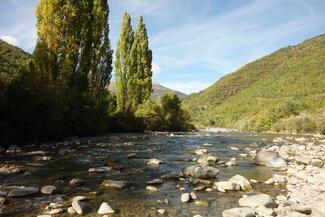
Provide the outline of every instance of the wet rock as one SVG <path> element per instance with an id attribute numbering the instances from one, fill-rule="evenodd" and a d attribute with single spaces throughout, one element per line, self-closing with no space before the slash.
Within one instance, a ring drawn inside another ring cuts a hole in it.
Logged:
<path id="1" fill-rule="evenodd" d="M 194 154 L 198 155 L 202 155 L 208 153 L 208 150 L 206 149 L 197 149 L 199 150 L 196 150 L 195 149 Z"/>
<path id="2" fill-rule="evenodd" d="M 100 205 L 100 207 L 97 213 L 101 215 L 110 214 L 116 213 L 115 212 L 108 203 L 104 202 Z"/>
<path id="3" fill-rule="evenodd" d="M 104 180 L 101 185 L 106 188 L 120 189 L 124 189 L 122 188 L 126 187 L 127 183 L 126 181 L 122 181 L 108 180 Z"/>
<path id="4" fill-rule="evenodd" d="M 158 209 L 157 211 L 158 213 L 163 215 L 164 213 L 165 215 L 165 209 Z"/>
<path id="5" fill-rule="evenodd" d="M 267 208 L 264 206 L 259 206 L 255 208 L 255 212 L 259 215 L 257 216 L 270 217 L 274 216 L 274 211 L 272 209 L 268 208 Z"/>
<path id="6" fill-rule="evenodd" d="M 200 179 L 191 177 L 190 180 L 190 182 L 194 185 L 198 185 L 202 186 L 209 187 L 211 186 L 211 182 L 208 180 Z"/>
<path id="7" fill-rule="evenodd" d="M 97 173 L 108 172 L 112 170 L 112 169 L 113 168 L 109 167 L 101 166 L 103 167 L 89 168 L 88 172 L 93 173 Z"/>
<path id="8" fill-rule="evenodd" d="M 279 184 L 283 184 L 287 182 L 287 177 L 282 175 L 274 174 L 272 178 L 271 178 L 266 181 L 265 180 L 265 184 L 273 184 L 277 183 Z"/>
<path id="9" fill-rule="evenodd" d="M 55 209 L 63 207 L 65 205 L 62 203 L 50 203 L 49 206 L 50 209 Z"/>
<path id="10" fill-rule="evenodd" d="M 82 202 L 80 201 L 73 201 L 72 203 L 72 207 L 76 212 L 76 213 L 80 215 L 83 214 L 84 210 L 84 206 Z"/>
<path id="11" fill-rule="evenodd" d="M 0 205 L 4 205 L 8 204 L 8 200 L 6 198 L 2 197 L 0 197 Z"/>
<path id="12" fill-rule="evenodd" d="M 147 185 L 146 190 L 154 192 L 158 191 L 158 189 L 156 187 L 152 186 L 148 186 Z"/>
<path id="13" fill-rule="evenodd" d="M 183 193 L 181 196 L 181 202 L 186 203 L 190 201 L 191 197 L 189 193 Z"/>
<path id="14" fill-rule="evenodd" d="M 41 188 L 41 193 L 48 195 L 52 195 L 57 193 L 57 188 L 54 186 L 45 186 Z"/>
<path id="15" fill-rule="evenodd" d="M 254 161 L 255 163 L 260 165 L 264 165 L 268 167 L 271 167 L 279 169 L 286 169 L 287 165 L 287 163 L 280 157 L 278 153 L 273 151 L 267 150 L 262 150 L 257 153 L 255 158 Z"/>
<path id="16" fill-rule="evenodd" d="M 233 209 L 229 209 L 222 212 L 222 216 L 225 217 L 255 217 L 255 210 L 252 208 L 231 208 Z"/>
<path id="17" fill-rule="evenodd" d="M 186 176 L 189 176 L 199 178 L 203 178 L 201 179 L 208 178 L 214 178 L 219 174 L 220 170 L 216 168 L 209 166 L 203 166 L 194 165 L 187 167 L 183 170 L 183 174 Z"/>
<path id="18" fill-rule="evenodd" d="M 236 166 L 237 164 L 238 163 L 234 160 L 230 160 L 225 163 L 225 165 L 229 167 Z"/>
<path id="19" fill-rule="evenodd" d="M 49 214 L 51 215 L 55 215 L 60 214 L 64 212 L 64 209 L 60 208 L 58 208 L 50 210 Z"/>
<path id="20" fill-rule="evenodd" d="M 198 206 L 209 207 L 209 205 L 210 205 L 208 201 L 202 200 L 197 200 L 193 203 L 196 203 L 194 204 Z"/>
<path id="21" fill-rule="evenodd" d="M 192 200 L 196 200 L 197 198 L 196 194 L 193 192 L 192 193 L 191 191 L 190 196 Z"/>
<path id="22" fill-rule="evenodd" d="M 51 156 L 37 156 L 34 158 L 38 161 L 49 161 L 53 159 Z"/>
<path id="23" fill-rule="evenodd" d="M 15 165 L 2 165 L 2 167 L 0 169 L 0 174 L 10 174 L 19 173 L 23 171 L 21 168 Z"/>
<path id="24" fill-rule="evenodd" d="M 214 144 L 207 143 L 203 143 L 202 146 L 205 147 L 212 147 L 213 145 Z"/>
<path id="25" fill-rule="evenodd" d="M 67 210 L 68 213 L 71 214 L 76 214 L 76 211 L 72 208 L 74 207 L 69 207 Z"/>
<path id="26" fill-rule="evenodd" d="M 239 185 L 243 191 L 245 191 L 252 188 L 252 186 L 249 180 L 247 180 L 244 176 L 238 175 L 236 175 L 232 177 L 228 180 L 228 182 Z"/>
<path id="27" fill-rule="evenodd" d="M 178 179 L 183 177 L 184 176 L 183 172 L 172 172 L 161 176 L 162 179 Z"/>
<path id="28" fill-rule="evenodd" d="M 75 178 L 71 180 L 70 180 L 69 184 L 72 186 L 77 187 L 79 187 L 83 185 L 84 183 L 85 185 L 85 180 Z"/>
<path id="29" fill-rule="evenodd" d="M 229 181 L 222 181 L 218 182 L 215 182 L 214 185 L 214 189 L 215 187 L 218 191 L 222 192 L 231 191 L 236 191 L 241 189 L 241 186 L 235 183 L 227 182 Z"/>
<path id="30" fill-rule="evenodd" d="M 9 192 L 7 196 L 10 197 L 14 198 L 15 197 L 21 197 L 33 195 L 38 193 L 39 191 L 39 189 L 38 188 L 30 187 L 19 187 L 15 188 Z"/>
<path id="31" fill-rule="evenodd" d="M 153 179 L 155 180 L 148 181 L 147 184 L 151 184 L 156 185 L 162 184 L 165 182 L 161 179 Z"/>
<path id="32" fill-rule="evenodd" d="M 310 215 L 312 213 L 311 206 L 301 205 L 295 205 L 291 206 L 291 207 L 293 211 L 308 215 Z"/>
<path id="33" fill-rule="evenodd" d="M 75 196 L 72 198 L 72 202 L 75 201 L 83 201 L 87 200 L 87 197 L 83 196 Z"/>
<path id="34" fill-rule="evenodd" d="M 155 166 L 163 163 L 163 161 L 158 159 L 152 158 L 153 159 L 148 159 L 150 160 L 146 163 L 149 165 L 151 165 Z"/>
<path id="35" fill-rule="evenodd" d="M 139 156 L 135 153 L 131 153 L 127 155 L 126 158 L 131 159 L 139 158 L 137 157 Z"/>
<path id="36" fill-rule="evenodd" d="M 257 194 L 259 195 L 254 195 L 246 197 L 243 197 L 239 199 L 239 205 L 243 207 L 250 207 L 254 208 L 260 206 L 270 207 L 274 207 L 275 205 L 275 203 L 272 197 L 266 194 Z"/>
<path id="37" fill-rule="evenodd" d="M 6 153 L 11 154 L 21 153 L 22 151 L 20 147 L 14 146 L 9 147 L 6 151 Z"/>
<path id="38" fill-rule="evenodd" d="M 202 155 L 197 161 L 199 164 L 206 165 L 212 165 L 214 164 L 218 161 L 218 157 L 214 155 L 210 154 L 206 154 Z"/>

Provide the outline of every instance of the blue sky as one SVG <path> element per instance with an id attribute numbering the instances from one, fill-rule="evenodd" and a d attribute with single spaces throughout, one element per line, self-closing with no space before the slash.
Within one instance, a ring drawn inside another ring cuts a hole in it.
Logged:
<path id="1" fill-rule="evenodd" d="M 147 26 L 150 39 L 150 43 L 154 56 L 154 81 L 174 89 L 189 93 L 200 91 L 213 83 L 221 77 L 239 68 L 250 61 L 257 59 L 282 47 L 299 43 L 308 38 L 325 33 L 325 0 L 110 0 L 110 18 L 112 47 L 115 49 L 119 33 L 122 14 L 126 11 L 130 13 L 135 24 L 139 15 L 143 15 Z M 22 48 L 28 52 L 32 52 L 37 38 L 35 26 L 34 9 L 37 0 L 0 0 L 0 37 Z"/>

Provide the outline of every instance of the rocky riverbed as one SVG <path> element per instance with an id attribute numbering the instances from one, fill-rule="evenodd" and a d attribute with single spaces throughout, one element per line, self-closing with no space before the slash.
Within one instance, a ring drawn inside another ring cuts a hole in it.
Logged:
<path id="1" fill-rule="evenodd" d="M 21 148 L 13 146 L 6 149 L 0 148 L 0 215 L 10 217 L 37 216 L 41 217 L 58 216 L 185 216 L 193 217 L 216 216 L 232 217 L 251 216 L 325 216 L 325 171 L 324 167 L 325 157 L 325 138 L 317 136 L 290 136 L 270 134 L 257 134 L 217 131 L 219 132 L 203 132 L 171 134 L 158 133 L 154 134 L 121 134 L 85 139 L 73 139 L 60 143 L 25 146 Z"/>

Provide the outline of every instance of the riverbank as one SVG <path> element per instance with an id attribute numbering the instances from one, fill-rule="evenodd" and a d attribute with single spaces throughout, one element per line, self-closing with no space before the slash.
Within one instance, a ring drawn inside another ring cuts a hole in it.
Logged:
<path id="1" fill-rule="evenodd" d="M 287 193 L 280 194 L 273 198 L 261 199 L 261 195 L 245 196 L 239 200 L 239 204 L 243 207 L 234 208 L 223 212 L 223 217 L 228 217 L 241 216 L 241 217 L 257 215 L 267 217 L 275 216 L 284 217 L 302 217 L 306 216 L 321 217 L 325 217 L 325 170 L 324 166 L 325 158 L 325 138 L 321 136 L 297 137 L 288 136 L 284 137 L 278 137 L 273 140 L 275 145 L 269 145 L 264 149 L 274 152 L 279 153 L 280 157 L 287 162 L 286 171 L 280 175 L 277 174 L 263 183 L 275 186 L 281 185 L 286 185 Z M 246 200 L 246 204 L 242 202 Z"/>

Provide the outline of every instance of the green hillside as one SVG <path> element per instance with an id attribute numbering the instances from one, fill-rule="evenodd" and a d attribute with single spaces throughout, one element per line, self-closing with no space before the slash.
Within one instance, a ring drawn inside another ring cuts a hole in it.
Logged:
<path id="1" fill-rule="evenodd" d="M 301 44 L 281 49 L 265 57 L 246 65 L 235 72 L 224 77 L 205 90 L 199 93 L 191 95 L 183 100 L 183 105 L 190 110 L 194 123 L 199 127 L 223 127 L 264 131 L 269 130 L 307 132 L 321 132 L 325 133 L 325 34 L 317 37 L 307 40 Z"/>
<path id="2" fill-rule="evenodd" d="M 173 93 L 177 95 L 180 99 L 183 99 L 187 95 L 183 93 L 178 91 L 173 90 L 159 84 L 155 83 L 153 85 L 153 90 L 152 99 L 155 101 L 161 96 L 168 93 Z M 110 91 L 115 92 L 116 90 L 116 85 L 115 81 L 111 81 L 109 88 Z"/>
<path id="3" fill-rule="evenodd" d="M 0 39 L 0 78 L 4 80 L 8 80 L 14 77 L 18 70 L 21 65 L 27 64 L 31 57 L 32 56 L 21 49 L 11 45 Z"/>

